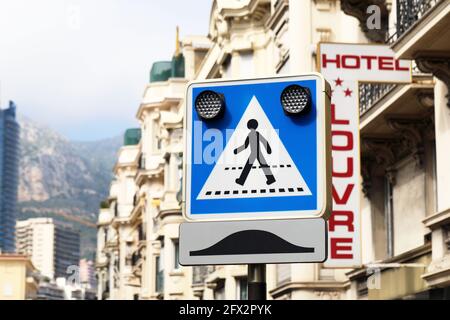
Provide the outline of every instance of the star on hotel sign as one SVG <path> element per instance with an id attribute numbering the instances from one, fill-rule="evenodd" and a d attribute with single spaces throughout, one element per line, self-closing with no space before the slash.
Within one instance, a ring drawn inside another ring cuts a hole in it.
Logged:
<path id="1" fill-rule="evenodd" d="M 344 81 L 339 78 L 339 77 L 335 80 L 334 80 L 336 88 L 337 86 L 341 86 L 343 82 Z"/>
<path id="2" fill-rule="evenodd" d="M 335 84 L 335 88 L 339 86 L 342 87 L 344 80 L 340 79 L 340 77 L 338 77 L 338 78 L 334 80 Z M 351 97 L 353 91 L 348 88 L 345 90 L 343 90 L 345 97 Z M 331 90 L 332 95 L 334 92 L 334 90 Z"/>
<path id="3" fill-rule="evenodd" d="M 351 91 L 348 87 L 345 91 L 344 89 L 345 97 L 351 97 L 352 91 L 352 89 Z"/>

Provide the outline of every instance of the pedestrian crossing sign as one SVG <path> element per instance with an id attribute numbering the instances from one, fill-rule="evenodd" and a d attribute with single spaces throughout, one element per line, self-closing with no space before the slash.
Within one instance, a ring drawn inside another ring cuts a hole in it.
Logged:
<path id="1" fill-rule="evenodd" d="M 196 82 L 189 85 L 187 90 L 185 119 L 184 186 L 184 215 L 189 220 L 249 220 L 323 217 L 328 213 L 331 200 L 330 135 L 330 92 L 328 84 L 320 74 L 306 74 L 308 75 L 247 80 L 225 80 Z"/>

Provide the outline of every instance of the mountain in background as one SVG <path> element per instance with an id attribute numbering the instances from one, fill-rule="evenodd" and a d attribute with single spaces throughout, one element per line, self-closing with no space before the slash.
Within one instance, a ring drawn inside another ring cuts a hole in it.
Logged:
<path id="1" fill-rule="evenodd" d="M 109 186 L 113 176 L 112 169 L 115 162 L 117 153 L 122 144 L 122 138 L 118 137 L 92 142 L 76 142 L 67 140 L 54 131 L 44 126 L 39 125 L 24 117 L 20 117 L 19 121 L 21 128 L 20 142 L 21 146 L 19 191 L 18 202 L 18 219 L 25 219 L 31 217 L 51 217 L 68 223 L 81 232 L 81 256 L 92 259 L 95 252 L 97 215 L 100 202 L 107 197 Z"/>

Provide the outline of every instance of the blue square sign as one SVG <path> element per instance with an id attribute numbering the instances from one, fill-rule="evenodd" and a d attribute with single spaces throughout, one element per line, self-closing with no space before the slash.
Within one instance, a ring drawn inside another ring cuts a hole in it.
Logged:
<path id="1" fill-rule="evenodd" d="M 319 73 L 298 76 L 245 80 L 230 80 L 208 81 L 191 83 L 187 89 L 185 122 L 186 134 L 184 161 L 184 215 L 189 220 L 248 220 L 322 217 L 329 212 L 331 179 L 330 120 L 329 111 L 330 95 L 329 85 Z"/>

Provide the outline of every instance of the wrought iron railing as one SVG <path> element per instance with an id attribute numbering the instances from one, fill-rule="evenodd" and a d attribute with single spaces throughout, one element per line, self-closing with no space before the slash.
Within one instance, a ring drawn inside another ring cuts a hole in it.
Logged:
<path id="1" fill-rule="evenodd" d="M 401 36 L 406 32 L 419 20 L 433 7 L 438 3 L 444 0 L 397 0 L 397 19 L 396 24 L 395 33 L 389 36 L 387 40 L 390 44 L 394 42 Z"/>
<path id="2" fill-rule="evenodd" d="M 397 86 L 396 84 L 391 84 L 369 83 L 359 84 L 359 102 L 360 116 L 364 115 L 368 110 L 372 108 L 375 104 Z M 413 61 L 411 70 L 413 77 L 432 77 L 431 74 L 424 73 L 418 68 L 417 64 Z"/>
<path id="3" fill-rule="evenodd" d="M 396 85 L 392 84 L 385 84 L 363 83 L 365 84 L 360 84 L 359 89 L 359 99 L 360 117 L 364 114 L 379 100 L 392 90 Z"/>

